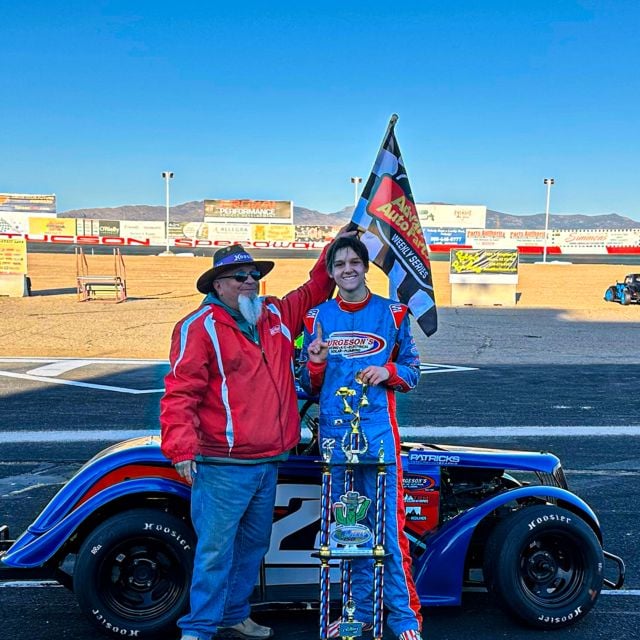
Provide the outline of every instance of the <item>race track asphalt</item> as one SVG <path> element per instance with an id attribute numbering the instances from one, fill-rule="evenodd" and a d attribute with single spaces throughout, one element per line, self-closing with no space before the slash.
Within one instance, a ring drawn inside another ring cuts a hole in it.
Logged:
<path id="1" fill-rule="evenodd" d="M 429 340 L 417 336 L 425 372 L 416 391 L 398 398 L 399 421 L 409 439 L 485 446 L 551 450 L 561 457 L 571 488 L 593 506 L 601 520 L 607 548 L 623 556 L 629 569 L 624 594 L 603 595 L 594 611 L 576 628 L 543 634 L 558 640 L 578 637 L 588 639 L 636 637 L 640 608 L 640 553 L 636 542 L 640 508 L 640 362 L 637 352 L 640 323 L 571 322 L 552 310 L 442 309 L 439 332 Z M 141 430 L 157 430 L 158 404 L 166 362 L 81 362 L 75 367 L 63 363 L 0 359 L 0 440 L 3 454 L 0 463 L 0 523 L 8 522 L 15 535 L 25 528 L 51 496 L 84 461 L 107 444 L 100 434 L 116 439 Z M 4 637 L 16 640 L 71 638 L 87 640 L 97 637 L 77 607 L 74 596 L 62 588 L 45 586 L 38 588 L 0 588 L 0 612 Z M 472 634 L 478 640 L 501 638 L 541 638 L 541 633 L 522 628 L 486 602 L 486 594 L 469 593 L 460 609 L 425 610 L 428 638 L 450 639 Z M 278 638 L 317 638 L 315 613 L 258 613 L 260 620 L 275 627 Z"/>

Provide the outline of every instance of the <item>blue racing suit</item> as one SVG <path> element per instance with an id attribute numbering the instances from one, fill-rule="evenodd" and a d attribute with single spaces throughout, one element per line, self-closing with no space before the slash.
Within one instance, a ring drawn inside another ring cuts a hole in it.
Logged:
<path id="1" fill-rule="evenodd" d="M 350 428 L 350 415 L 344 412 L 344 399 L 335 393 L 341 386 L 355 389 L 356 395 L 346 398 L 354 410 L 359 404 L 363 389 L 355 380 L 357 372 L 372 364 L 389 369 L 390 377 L 383 383 L 366 389 L 369 404 L 360 409 L 360 426 L 368 445 L 367 451 L 358 457 L 363 464 L 358 466 L 355 473 L 355 488 L 360 494 L 371 498 L 375 496 L 376 468 L 381 442 L 387 467 L 385 550 L 384 603 L 388 610 L 387 623 L 394 634 L 421 629 L 420 605 L 411 574 L 411 562 L 407 538 L 404 533 L 405 515 L 403 497 L 399 431 L 396 416 L 395 391 L 405 392 L 415 387 L 419 377 L 419 355 L 411 333 L 407 306 L 369 293 L 363 303 L 349 303 L 338 297 L 310 310 L 306 316 L 302 359 L 305 363 L 300 375 L 301 384 L 309 393 L 319 393 L 319 444 L 321 449 L 328 439 L 336 440 L 331 460 L 333 465 L 332 502 L 337 501 L 343 492 L 345 456 L 341 446 L 344 435 Z M 356 619 L 369 624 L 373 620 L 372 586 L 372 560 L 358 559 L 353 562 L 353 596 L 356 603 Z M 307 347 L 316 338 L 319 322 L 329 349 L 327 361 L 319 364 L 308 361 Z M 367 515 L 367 525 L 372 528 L 374 508 L 373 504 Z"/>

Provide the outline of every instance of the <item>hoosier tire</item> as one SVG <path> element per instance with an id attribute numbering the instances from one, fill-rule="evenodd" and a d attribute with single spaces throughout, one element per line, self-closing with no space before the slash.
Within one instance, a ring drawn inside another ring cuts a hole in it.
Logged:
<path id="1" fill-rule="evenodd" d="M 183 520 L 159 510 L 149 509 L 138 509 L 121 513 L 105 521 L 89 534 L 79 551 L 73 577 L 74 590 L 81 609 L 98 628 L 109 635 L 121 637 L 154 638 L 176 632 L 176 621 L 187 609 L 195 542 L 194 532 Z"/>
<path id="2" fill-rule="evenodd" d="M 542 629 L 556 629 L 568 626 L 583 618 L 594 605 L 602 588 L 604 558 L 600 543 L 594 532 L 582 519 L 573 513 L 552 505 L 542 505 L 522 509 L 508 517 L 496 526 L 487 543 L 484 570 L 486 587 L 500 605 L 512 615 L 531 626 Z"/>

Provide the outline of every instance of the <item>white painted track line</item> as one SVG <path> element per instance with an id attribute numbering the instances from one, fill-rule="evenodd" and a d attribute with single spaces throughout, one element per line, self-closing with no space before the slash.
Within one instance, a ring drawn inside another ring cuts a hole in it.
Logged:
<path id="1" fill-rule="evenodd" d="M 87 388 L 97 390 L 124 393 L 135 395 L 158 393 L 164 393 L 164 388 L 160 389 L 145 389 L 141 390 L 107 385 L 103 385 L 91 383 L 61 379 L 45 376 L 37 376 L 4 371 L 0 371 L 0 376 L 37 382 L 45 382 L 48 384 L 55 384 Z"/>
<path id="2" fill-rule="evenodd" d="M 640 436 L 640 426 L 540 426 L 518 427 L 446 427 L 436 428 L 428 426 L 421 427 L 400 428 L 400 434 L 403 441 L 428 441 L 434 438 L 444 438 L 525 437 L 537 437 L 554 438 L 565 437 Z M 51 442 L 77 442 L 118 441 L 136 437 L 143 437 L 151 435 L 159 435 L 159 429 L 150 427 L 146 429 L 128 430 L 52 430 L 46 431 L 35 429 L 0 432 L 0 443 L 9 444 L 32 442 L 44 443 Z"/>

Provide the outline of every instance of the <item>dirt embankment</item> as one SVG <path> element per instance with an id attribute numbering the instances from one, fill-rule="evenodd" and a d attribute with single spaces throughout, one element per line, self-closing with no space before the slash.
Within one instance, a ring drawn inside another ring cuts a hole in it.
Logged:
<path id="1" fill-rule="evenodd" d="M 211 258 L 197 257 L 126 256 L 128 299 L 124 303 L 77 302 L 75 255 L 31 254 L 28 260 L 33 296 L 26 298 L 0 298 L 0 355 L 7 357 L 25 356 L 167 358 L 171 329 L 179 319 L 199 305 L 203 297 L 195 290 L 195 279 L 211 265 Z M 518 300 L 517 308 L 546 308 L 565 309 L 570 317 L 581 320 L 634 321 L 640 318 L 639 305 L 625 307 L 603 301 L 603 293 L 607 287 L 638 268 L 618 265 L 521 264 L 519 268 Z M 314 260 L 278 259 L 274 270 L 266 279 L 266 293 L 280 296 L 305 280 Z M 450 288 L 447 262 L 432 262 L 434 283 L 438 306 L 450 306 Z M 88 256 L 90 274 L 113 274 L 112 256 Z M 373 291 L 385 295 L 387 278 L 375 267 L 371 267 L 368 280 Z"/>

